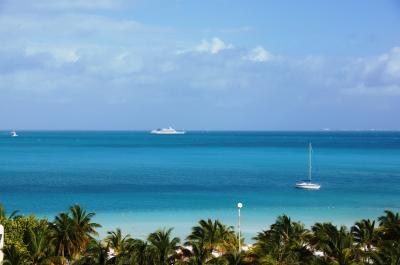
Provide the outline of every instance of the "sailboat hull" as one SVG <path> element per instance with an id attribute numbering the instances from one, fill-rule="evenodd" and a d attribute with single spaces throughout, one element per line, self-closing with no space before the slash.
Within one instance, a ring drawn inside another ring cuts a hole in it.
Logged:
<path id="1" fill-rule="evenodd" d="M 308 182 L 298 182 L 300 183 L 296 183 L 295 187 L 300 189 L 315 190 L 319 190 L 321 186 L 319 184 Z"/>

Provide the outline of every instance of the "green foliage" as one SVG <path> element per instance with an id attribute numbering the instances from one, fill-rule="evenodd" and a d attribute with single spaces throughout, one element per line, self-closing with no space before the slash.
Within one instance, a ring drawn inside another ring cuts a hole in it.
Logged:
<path id="1" fill-rule="evenodd" d="M 148 265 L 156 264 L 156 249 L 147 242 L 142 240 L 136 239 L 129 239 L 127 242 L 126 252 L 125 252 L 122 264 Z"/>
<path id="2" fill-rule="evenodd" d="M 236 249 L 233 249 L 228 252 L 224 254 L 221 258 L 224 262 L 225 264 L 230 265 L 245 265 L 246 263 L 245 258 L 246 260 L 246 256 L 244 252 L 240 252 Z"/>
<path id="3" fill-rule="evenodd" d="M 399 213 L 394 213 L 390 211 L 385 211 L 385 215 L 378 218 L 380 226 L 377 230 L 378 238 L 374 245 L 374 250 L 367 253 L 370 257 L 374 264 L 384 265 L 400 265 L 400 218 Z"/>
<path id="4" fill-rule="evenodd" d="M 71 260 L 79 259 L 81 253 L 84 252 L 88 244 L 93 237 L 91 236 L 97 235 L 96 228 L 100 227 L 100 225 L 96 223 L 92 223 L 91 220 L 95 214 L 93 213 L 88 213 L 79 206 L 77 205 L 73 205 L 68 213 L 61 213 L 56 217 L 52 223 L 49 223 L 51 239 L 53 240 L 55 253 L 58 256 Z"/>
<path id="5" fill-rule="evenodd" d="M 200 220 L 197 226 L 192 227 L 192 232 L 187 238 L 186 247 L 187 247 L 193 250 L 189 252 L 186 251 L 185 254 L 191 264 L 202 265 L 211 262 L 215 263 L 221 261 L 215 259 L 212 255 L 213 250 L 222 253 L 229 252 L 238 249 L 238 238 L 234 232 L 233 227 L 229 227 L 223 224 L 218 220 L 213 220 L 210 219 L 206 220 Z"/>
<path id="6" fill-rule="evenodd" d="M 175 258 L 177 248 L 177 244 L 180 242 L 180 238 L 175 237 L 171 239 L 171 233 L 173 229 L 172 228 L 168 229 L 158 230 L 156 232 L 152 233 L 148 236 L 148 240 L 150 244 L 154 247 L 154 252 L 156 255 L 157 264 L 162 265 L 167 265 L 171 263 L 171 260 Z"/>
<path id="7" fill-rule="evenodd" d="M 385 215 L 378 218 L 381 229 L 380 230 L 380 236 L 382 239 L 389 240 L 393 240 L 398 241 L 400 237 L 400 217 L 399 213 L 394 213 L 390 211 L 386 210 Z"/>
<path id="8" fill-rule="evenodd" d="M 107 245 L 105 245 L 100 241 L 94 240 L 96 239 L 91 239 L 88 243 L 87 247 L 84 252 L 81 258 L 74 262 L 74 265 L 103 265 L 112 264 L 107 261 L 111 258 L 109 258 L 109 249 Z"/>
<path id="9" fill-rule="evenodd" d="M 279 217 L 278 217 L 275 223 L 271 225 L 270 229 L 259 233 L 255 238 L 257 242 L 252 254 L 254 259 L 261 264 L 274 264 L 273 261 L 277 264 L 308 264 L 313 257 L 312 252 L 307 247 L 309 236 L 309 231 L 304 228 L 304 225 L 299 222 L 293 222 L 288 216 L 284 215 Z"/>
<path id="10" fill-rule="evenodd" d="M 15 211 L 9 216 L 7 216 L 4 209 L 2 205 L 0 205 L 0 222 L 4 227 L 5 232 L 4 243 L 5 264 L 29 264 L 31 259 L 29 250 L 32 250 L 27 247 L 32 246 L 27 244 L 25 239 L 30 230 L 39 231 L 45 229 L 47 226 L 47 221 L 42 219 L 38 219 L 32 215 L 27 217 L 17 216 Z"/>
<path id="11" fill-rule="evenodd" d="M 323 258 L 326 263 L 330 264 L 347 265 L 356 264 L 355 246 L 353 243 L 354 241 L 352 236 L 345 226 L 340 227 L 340 229 L 330 223 L 317 223 L 312 227 L 313 235 L 311 241 L 312 246 L 317 250 L 321 251 L 325 254 Z"/>
<path id="12" fill-rule="evenodd" d="M 122 233 L 121 229 L 117 228 L 116 231 L 109 231 L 108 234 L 107 238 L 105 240 L 109 247 L 113 249 L 114 253 L 117 255 L 119 255 L 125 252 L 125 248 L 127 247 L 127 243 L 130 238 L 130 234 L 123 236 Z"/>
<path id="13" fill-rule="evenodd" d="M 3 251 L 4 251 L 5 259 L 3 263 L 6 265 L 20 265 L 27 264 L 28 262 L 28 256 L 25 250 L 20 246 L 15 245 L 17 244 L 7 244 L 9 245 L 5 245 Z"/>
<path id="14" fill-rule="evenodd" d="M 247 251 L 238 251 L 238 237 L 233 228 L 225 225 L 217 220 L 201 220 L 192 230 L 185 243 L 180 246 L 180 239 L 172 236 L 172 229 L 158 230 L 148 236 L 147 240 L 139 240 L 123 234 L 121 230 L 109 231 L 105 240 L 94 239 L 98 235 L 96 230 L 100 225 L 91 221 L 96 214 L 87 212 L 78 205 L 71 206 L 68 212 L 58 214 L 52 222 L 32 216 L 23 217 L 14 213 L 8 216 L 0 204 L 0 222 L 5 228 L 4 265 L 154 265 L 292 265 L 400 265 L 400 215 L 387 210 L 378 220 L 378 224 L 368 219 L 357 222 L 349 230 L 343 226 L 339 228 L 330 223 L 317 223 L 307 230 L 302 223 L 293 221 L 286 215 L 280 216 L 269 228 L 257 234 L 254 245 Z"/>

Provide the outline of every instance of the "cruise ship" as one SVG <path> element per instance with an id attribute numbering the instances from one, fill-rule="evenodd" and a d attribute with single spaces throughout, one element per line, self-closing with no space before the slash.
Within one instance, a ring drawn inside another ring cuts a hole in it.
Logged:
<path id="1" fill-rule="evenodd" d="M 185 134 L 186 132 L 182 130 L 180 131 L 178 131 L 174 129 L 171 127 L 167 128 L 164 128 L 153 130 L 152 129 L 151 134 L 169 134 L 167 135 L 174 134 Z"/>

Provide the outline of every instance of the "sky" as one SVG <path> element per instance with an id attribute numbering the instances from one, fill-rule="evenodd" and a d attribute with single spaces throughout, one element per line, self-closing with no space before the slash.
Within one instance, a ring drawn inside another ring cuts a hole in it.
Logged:
<path id="1" fill-rule="evenodd" d="M 396 0 L 367 1 L 363 0 L 314 1 L 222 0 L 199 1 L 179 0 L 34 0 L 0 0 L 0 129 L 33 130 L 145 130 L 169 126 L 190 130 L 318 130 L 328 128 L 334 130 L 400 130 L 400 2 Z"/>

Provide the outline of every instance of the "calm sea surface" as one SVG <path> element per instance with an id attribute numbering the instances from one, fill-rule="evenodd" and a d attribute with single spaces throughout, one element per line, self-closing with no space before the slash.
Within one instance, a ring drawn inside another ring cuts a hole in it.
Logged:
<path id="1" fill-rule="evenodd" d="M 17 209 L 24 214 L 34 213 L 39 216 L 53 219 L 54 215 L 75 203 L 97 213 L 95 220 L 103 224 L 102 235 L 108 230 L 119 227 L 137 237 L 145 237 L 149 232 L 162 227 L 175 227 L 175 235 L 184 236 L 200 218 L 218 218 L 230 225 L 236 225 L 236 202 L 243 202 L 242 217 L 242 228 L 248 241 L 259 231 L 271 224 L 277 216 L 284 213 L 309 225 L 317 221 L 331 220 L 335 223 L 348 225 L 361 218 L 377 218 L 385 209 L 400 210 L 400 132 L 190 132 L 185 135 L 151 135 L 147 132 L 60 132 L 18 131 L 19 137 L 11 138 L 7 132 L 0 133 L 0 201 L 9 211 Z M 308 142 L 313 142 L 313 179 L 323 186 L 319 191 L 296 190 L 293 186 L 296 181 L 306 178 L 308 167 Z"/>

